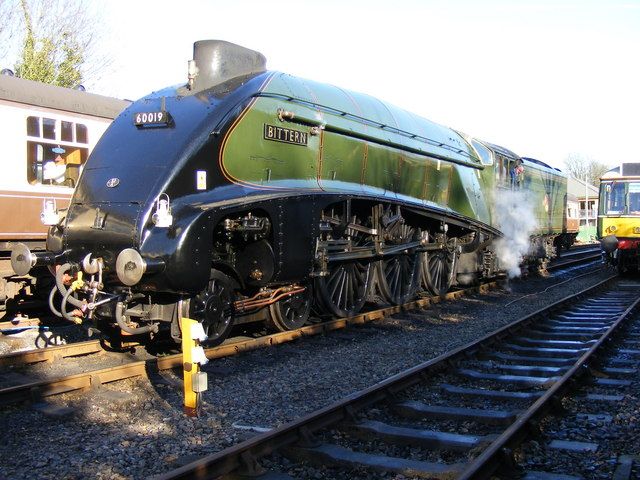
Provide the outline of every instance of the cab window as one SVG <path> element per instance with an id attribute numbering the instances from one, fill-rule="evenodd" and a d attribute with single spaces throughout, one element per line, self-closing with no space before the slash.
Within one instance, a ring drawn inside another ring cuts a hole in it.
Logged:
<path id="1" fill-rule="evenodd" d="M 640 214 L 640 183 L 634 183 L 628 183 L 628 199 L 629 213 Z"/>
<path id="2" fill-rule="evenodd" d="M 509 186 L 509 178 L 508 174 L 509 166 L 509 162 L 507 158 L 502 156 L 498 154 L 496 157 L 496 164 L 495 168 L 496 174 L 496 181 L 500 186 L 507 187 Z"/>
<path id="3" fill-rule="evenodd" d="M 607 214 L 620 214 L 624 213 L 625 203 L 625 183 L 614 183 L 607 186 L 606 211 Z"/>
<path id="4" fill-rule="evenodd" d="M 474 148 L 478 154 L 483 165 L 493 165 L 493 160 L 492 155 L 490 150 L 479 142 L 473 139 L 472 138 L 471 142 Z"/>

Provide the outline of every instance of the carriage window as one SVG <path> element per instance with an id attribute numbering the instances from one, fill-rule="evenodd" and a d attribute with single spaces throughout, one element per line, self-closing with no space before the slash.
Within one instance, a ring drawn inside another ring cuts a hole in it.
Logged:
<path id="1" fill-rule="evenodd" d="M 79 143 L 88 143 L 87 128 L 85 125 L 81 124 L 76 124 L 76 141 Z"/>
<path id="2" fill-rule="evenodd" d="M 607 194 L 607 199 L 606 203 L 607 207 L 607 214 L 619 214 L 623 213 L 625 206 L 625 183 L 614 183 L 610 185 L 610 189 Z"/>
<path id="3" fill-rule="evenodd" d="M 27 178 L 29 183 L 75 187 L 77 183 L 81 170 L 88 157 L 88 138 L 86 125 L 62 120 L 34 117 L 27 117 L 27 136 L 31 138 L 27 139 Z"/>
<path id="4" fill-rule="evenodd" d="M 27 120 L 27 135 L 30 136 L 39 137 L 40 135 L 40 118 L 38 117 L 28 117 Z"/>
<path id="5" fill-rule="evenodd" d="M 43 129 L 42 133 L 42 137 L 49 139 L 56 140 L 56 135 L 55 120 L 46 118 L 43 118 L 42 121 Z"/>
<path id="6" fill-rule="evenodd" d="M 73 140 L 73 122 L 61 121 L 61 140 L 64 141 L 72 142 Z"/>
<path id="7" fill-rule="evenodd" d="M 508 162 L 506 158 L 496 154 L 496 180 L 500 186 L 508 186 L 507 166 Z"/>

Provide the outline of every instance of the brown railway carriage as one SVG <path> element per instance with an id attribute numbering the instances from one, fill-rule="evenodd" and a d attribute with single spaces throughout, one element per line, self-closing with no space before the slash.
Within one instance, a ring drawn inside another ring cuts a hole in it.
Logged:
<path id="1" fill-rule="evenodd" d="M 0 75 L 0 126 L 3 134 L 2 171 L 0 178 L 0 306 L 4 308 L 6 300 L 34 286 L 39 275 L 21 278 L 14 275 L 10 265 L 10 250 L 16 242 L 25 243 L 36 251 L 44 249 L 48 227 L 41 222 L 41 213 L 46 202 L 60 210 L 68 205 L 72 192 L 90 152 L 110 123 L 130 102 L 77 90 L 54 86 L 6 75 Z"/>

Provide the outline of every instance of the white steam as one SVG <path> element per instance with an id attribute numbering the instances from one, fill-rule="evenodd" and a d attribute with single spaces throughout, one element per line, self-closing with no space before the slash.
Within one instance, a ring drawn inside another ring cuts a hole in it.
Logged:
<path id="1" fill-rule="evenodd" d="M 510 279 L 521 275 L 520 265 L 523 257 L 530 251 L 530 237 L 538 227 L 534 212 L 534 206 L 530 195 L 524 191 L 517 191 L 501 190 L 495 192 L 495 224 L 504 235 L 493 243 L 500 263 L 500 268 L 505 269 Z"/>

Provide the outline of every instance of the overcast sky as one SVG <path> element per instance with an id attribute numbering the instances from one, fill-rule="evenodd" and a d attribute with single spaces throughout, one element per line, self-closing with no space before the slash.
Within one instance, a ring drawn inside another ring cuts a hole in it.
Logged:
<path id="1" fill-rule="evenodd" d="M 91 90 L 132 100 L 165 86 L 186 81 L 187 61 L 192 58 L 192 42 L 201 39 L 224 39 L 259 51 L 267 57 L 268 68 L 370 94 L 427 118 L 560 167 L 568 154 L 580 154 L 612 165 L 622 161 L 640 161 L 638 144 L 640 124 L 640 0 L 476 1 L 453 0 L 279 1 L 227 1 L 96 0 L 106 33 L 104 39 L 114 56 L 113 68 Z"/>

